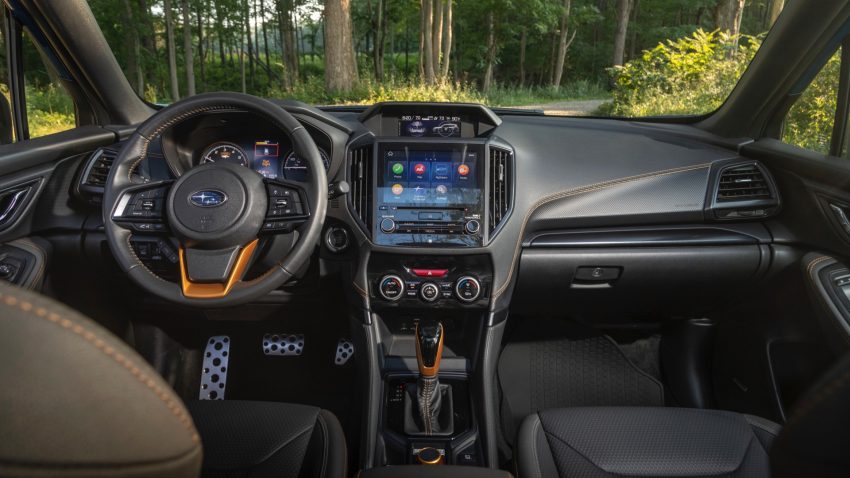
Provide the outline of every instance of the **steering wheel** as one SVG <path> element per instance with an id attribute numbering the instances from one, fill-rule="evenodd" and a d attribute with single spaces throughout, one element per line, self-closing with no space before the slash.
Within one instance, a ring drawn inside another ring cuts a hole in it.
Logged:
<path id="1" fill-rule="evenodd" d="M 103 204 L 103 220 L 108 243 L 120 267 L 141 287 L 162 298 L 185 305 L 208 307 L 232 306 L 253 300 L 281 286 L 310 259 L 321 232 L 327 208 L 328 186 L 325 169 L 316 145 L 303 126 L 283 108 L 266 100 L 239 93 L 211 93 L 194 96 L 164 108 L 145 121 L 130 137 L 114 162 L 105 185 Z M 250 112 L 286 132 L 296 154 L 307 161 L 310 171 L 306 184 L 265 179 L 248 167 L 220 162 L 204 164 L 185 171 L 177 180 L 141 184 L 133 179 L 133 172 L 147 155 L 150 143 L 175 124 L 199 115 L 224 111 Z M 165 280 L 148 268 L 138 257 L 131 243 L 132 232 L 164 232 L 176 237 L 180 244 L 177 255 L 180 271 L 180 284 Z M 294 243 L 285 257 L 275 258 L 275 266 L 252 280 L 243 280 L 257 249 L 260 236 L 297 232 Z"/>

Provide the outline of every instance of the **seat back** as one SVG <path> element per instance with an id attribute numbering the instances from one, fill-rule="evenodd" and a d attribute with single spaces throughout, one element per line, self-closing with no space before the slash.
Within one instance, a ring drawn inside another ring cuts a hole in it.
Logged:
<path id="1" fill-rule="evenodd" d="M 98 476 L 194 478 L 200 475 L 202 456 L 200 439 L 187 410 L 166 382 L 132 349 L 99 325 L 57 302 L 34 293 L 6 285 L 0 285 L 0 470 L 0 476 Z"/>

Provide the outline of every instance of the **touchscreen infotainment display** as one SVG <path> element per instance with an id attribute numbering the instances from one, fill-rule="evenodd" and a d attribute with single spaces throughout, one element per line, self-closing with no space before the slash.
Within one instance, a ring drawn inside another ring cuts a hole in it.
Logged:
<path id="1" fill-rule="evenodd" d="M 468 207 L 478 205 L 482 196 L 478 178 L 478 151 L 389 149 L 384 152 L 379 193 L 384 204 L 396 206 L 421 207 Z"/>
<path id="2" fill-rule="evenodd" d="M 461 137 L 461 118 L 457 116 L 433 115 L 434 116 L 411 115 L 402 115 L 399 121 L 399 136 L 404 137 Z"/>

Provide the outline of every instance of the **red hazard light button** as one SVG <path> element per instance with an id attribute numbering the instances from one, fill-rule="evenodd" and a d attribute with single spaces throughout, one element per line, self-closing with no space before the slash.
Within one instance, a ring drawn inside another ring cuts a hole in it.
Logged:
<path id="1" fill-rule="evenodd" d="M 429 278 L 440 278 L 444 277 L 448 274 L 449 270 L 447 269 L 412 269 L 411 272 L 418 277 Z"/>

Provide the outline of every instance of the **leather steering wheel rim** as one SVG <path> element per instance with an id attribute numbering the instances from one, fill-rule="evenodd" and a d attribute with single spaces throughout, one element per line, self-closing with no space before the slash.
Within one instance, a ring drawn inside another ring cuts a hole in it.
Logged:
<path id="1" fill-rule="evenodd" d="M 272 102 L 249 95 L 229 92 L 200 94 L 175 103 L 159 111 L 138 127 L 128 140 L 115 160 L 104 187 L 103 218 L 107 241 L 119 265 L 132 280 L 148 291 L 162 298 L 183 305 L 205 307 L 218 307 L 238 305 L 254 300 L 281 286 L 310 259 L 321 234 L 327 208 L 328 188 L 327 176 L 317 146 L 306 130 L 291 114 Z M 239 280 L 223 297 L 207 298 L 186 297 L 180 284 L 165 280 L 150 270 L 137 256 L 131 245 L 131 231 L 115 221 L 116 210 L 122 197 L 140 184 L 132 182 L 132 173 L 146 156 L 149 144 L 170 127 L 188 119 L 207 113 L 220 111 L 249 112 L 279 127 L 290 139 L 295 153 L 308 161 L 310 172 L 305 190 L 311 214 L 298 229 L 299 236 L 287 255 L 266 272 L 249 281 Z"/>

